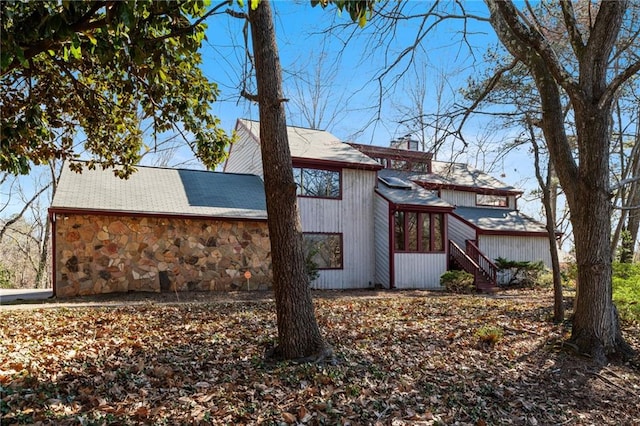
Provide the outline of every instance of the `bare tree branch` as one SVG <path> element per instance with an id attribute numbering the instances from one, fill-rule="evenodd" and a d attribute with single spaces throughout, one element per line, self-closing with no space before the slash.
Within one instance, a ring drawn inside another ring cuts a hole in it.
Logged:
<path id="1" fill-rule="evenodd" d="M 32 203 L 43 193 L 51 186 L 51 182 L 43 187 L 32 196 L 25 204 L 20 212 L 19 212 L 10 219 L 3 223 L 3 225 L 0 229 L 0 243 L 2 239 L 8 228 L 21 219 L 24 214 L 29 208 Z"/>
<path id="2" fill-rule="evenodd" d="M 460 132 L 470 115 L 475 112 L 476 109 L 496 87 L 503 75 L 509 71 L 513 70 L 520 61 L 519 59 L 515 58 L 507 65 L 498 69 L 485 86 L 482 92 L 477 96 L 472 105 L 467 108 L 458 127 L 458 132 Z"/>
<path id="3" fill-rule="evenodd" d="M 580 58 L 583 54 L 585 47 L 582 36 L 578 28 L 572 2 L 565 0 L 560 1 L 560 5 L 572 48 L 576 54 L 576 56 Z"/>

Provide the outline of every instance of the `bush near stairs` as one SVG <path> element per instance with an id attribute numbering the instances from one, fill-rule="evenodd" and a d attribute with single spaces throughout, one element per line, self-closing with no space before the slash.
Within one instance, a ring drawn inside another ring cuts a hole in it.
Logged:
<path id="1" fill-rule="evenodd" d="M 458 270 L 452 270 L 444 273 L 440 278 L 440 284 L 449 292 L 467 294 L 476 292 L 476 287 L 474 283 L 474 276 L 466 271 Z"/>

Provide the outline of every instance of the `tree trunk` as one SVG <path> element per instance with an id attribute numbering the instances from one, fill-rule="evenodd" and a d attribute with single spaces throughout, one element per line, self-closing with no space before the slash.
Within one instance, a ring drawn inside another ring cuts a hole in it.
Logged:
<path id="1" fill-rule="evenodd" d="M 601 359 L 607 354 L 615 352 L 618 345 L 619 329 L 616 312 L 612 300 L 612 254 L 610 246 L 611 230 L 611 205 L 609 197 L 609 184 L 608 129 L 605 125 L 609 120 L 589 120 L 589 113 L 604 114 L 601 112 L 578 108 L 575 114 L 579 137 L 583 144 L 590 146 L 589 155 L 580 155 L 580 171 L 578 180 L 569 185 L 574 196 L 570 198 L 571 220 L 574 234 L 579 288 L 574 316 L 572 339 L 581 350 Z"/>
<path id="2" fill-rule="evenodd" d="M 37 269 L 35 280 L 35 288 L 48 288 L 49 281 L 47 278 L 43 280 L 44 276 L 47 271 L 48 256 L 49 248 L 50 230 L 51 224 L 50 217 L 51 216 L 47 215 L 45 221 L 45 226 L 43 240 L 41 241 L 40 254 Z"/>
<path id="3" fill-rule="evenodd" d="M 491 12 L 491 23 L 504 46 L 530 69 L 540 96 L 542 109 L 542 127 L 552 160 L 565 193 L 571 214 L 578 270 L 578 290 L 571 338 L 581 352 L 589 354 L 599 363 L 605 362 L 607 355 L 616 353 L 631 354 L 631 349 L 621 336 L 617 312 L 612 300 L 611 204 L 609 178 L 609 121 L 611 117 L 613 90 L 607 90 L 607 63 L 620 28 L 626 7 L 623 2 L 601 2 L 586 45 L 576 36 L 571 39 L 576 57 L 578 74 L 577 79 L 570 76 L 539 31 L 531 28 L 520 18 L 512 1 L 485 0 Z M 567 137 L 560 99 L 561 87 L 569 95 L 573 107 L 577 134 L 578 160 L 576 163 Z M 569 25 L 575 22 L 575 17 L 565 17 L 565 24 Z M 572 13 L 572 7 L 562 3 L 568 16 Z M 567 32 L 575 36 L 574 27 Z"/>
<path id="4" fill-rule="evenodd" d="M 250 9 L 249 16 L 257 81 L 260 124 L 260 138 L 270 237 L 278 333 L 278 345 L 272 353 L 272 357 L 287 359 L 311 359 L 331 352 L 322 337 L 315 317 L 308 277 L 305 268 L 301 225 L 297 207 L 296 187 L 293 176 L 291 155 L 288 142 L 282 84 L 282 76 L 275 36 L 275 32 L 269 0 L 262 0 L 256 9 Z"/>
<path id="5" fill-rule="evenodd" d="M 540 167 L 540 162 L 539 147 L 536 141 L 536 136 L 531 121 L 527 121 L 527 125 L 533 147 L 535 160 L 534 165 L 536 177 L 542 192 L 542 200 L 545 211 L 546 227 L 548 234 L 550 254 L 551 255 L 553 283 L 554 301 L 554 314 L 553 319 L 555 323 L 561 323 L 564 319 L 564 303 L 557 242 L 555 237 L 557 198 L 557 185 L 555 184 L 556 176 L 552 161 L 549 158 L 548 163 L 547 180 L 543 178 Z"/>

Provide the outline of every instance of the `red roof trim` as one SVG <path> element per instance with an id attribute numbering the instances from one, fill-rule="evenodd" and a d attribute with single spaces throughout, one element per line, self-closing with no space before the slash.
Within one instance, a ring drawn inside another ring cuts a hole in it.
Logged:
<path id="1" fill-rule="evenodd" d="M 298 157 L 292 157 L 293 167 L 304 167 L 328 169 L 340 169 L 344 168 L 362 170 L 367 170 L 376 171 L 383 169 L 382 165 L 376 164 L 367 164 L 346 162 L 334 160 L 317 159 Z"/>
<path id="2" fill-rule="evenodd" d="M 408 211 L 429 212 L 441 212 L 450 213 L 456 208 L 453 206 L 449 207 L 437 206 L 428 206 L 409 204 L 397 204 L 392 201 L 382 193 L 377 190 L 374 192 L 381 197 L 386 201 L 395 209 L 400 209 Z"/>
<path id="3" fill-rule="evenodd" d="M 415 162 L 428 163 L 432 159 L 433 154 L 429 152 L 419 151 L 372 145 L 367 145 L 355 143 L 347 143 L 352 147 L 369 156 L 382 157 L 394 160 L 403 160 Z"/>
<path id="4" fill-rule="evenodd" d="M 495 189 L 480 187 L 474 187 L 452 184 L 428 182 L 417 180 L 412 181 L 426 189 L 433 190 L 443 190 L 441 189 L 454 190 L 464 192 L 469 192 L 477 194 L 506 196 L 513 195 L 519 195 L 523 194 L 523 191 L 515 190 L 507 190 Z"/>
<path id="5" fill-rule="evenodd" d="M 49 214 L 89 215 L 112 216 L 145 217 L 176 219 L 197 219 L 223 221 L 245 221 L 266 222 L 267 218 L 245 218 L 203 215 L 195 215 L 167 213 L 136 212 L 132 211 L 107 210 L 91 209 L 57 208 L 53 207 L 49 209 Z"/>

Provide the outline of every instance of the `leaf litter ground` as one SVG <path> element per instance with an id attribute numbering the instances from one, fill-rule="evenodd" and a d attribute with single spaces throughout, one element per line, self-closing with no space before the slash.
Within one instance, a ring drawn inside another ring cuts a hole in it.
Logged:
<path id="1" fill-rule="evenodd" d="M 270 363 L 263 360 L 264 349 L 276 342 L 275 309 L 269 293 L 197 293 L 174 295 L 130 294 L 75 299 L 66 303 L 7 306 L 0 314 L 0 356 L 1 424 L 364 424 L 557 425 L 640 424 L 640 366 L 637 360 L 598 367 L 588 358 L 574 354 L 564 342 L 570 330 L 550 321 L 552 301 L 547 292 L 519 290 L 490 295 L 447 295 L 425 292 L 314 292 L 318 321 L 337 355 L 333 363 L 317 364 Z M 640 325 L 625 322 L 622 333 L 635 349 L 640 349 Z"/>

